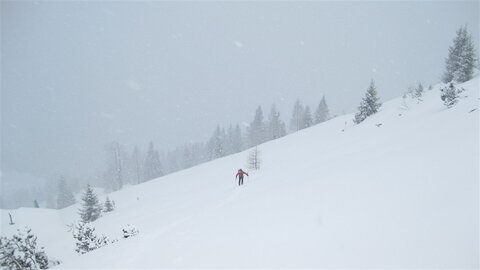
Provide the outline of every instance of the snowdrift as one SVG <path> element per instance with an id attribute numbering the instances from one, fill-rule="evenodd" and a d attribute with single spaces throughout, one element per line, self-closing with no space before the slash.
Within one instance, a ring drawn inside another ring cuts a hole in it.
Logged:
<path id="1" fill-rule="evenodd" d="M 380 112 L 358 125 L 352 125 L 353 115 L 343 116 L 277 140 L 260 145 L 262 168 L 245 179 L 245 186 L 238 187 L 234 178 L 237 168 L 245 168 L 248 151 L 226 157 L 113 193 L 108 195 L 116 202 L 116 210 L 103 216 L 94 223 L 98 232 L 120 241 L 84 255 L 74 253 L 74 243 L 66 225 L 78 218 L 76 205 L 62 210 L 22 209 L 12 211 L 2 210 L 1 235 L 9 235 L 24 224 L 30 226 L 49 255 L 63 262 L 58 268 L 272 268 L 479 268 L 479 116 L 478 102 L 479 82 L 477 78 L 459 86 L 466 89 L 457 105 L 447 110 L 440 99 L 439 85 L 426 92 L 421 102 L 400 98 L 384 103 Z M 123 240 L 121 229 L 128 224 L 134 224 L 140 232 L 137 236 Z M 8 211 L 15 217 L 15 226 L 8 225 Z"/>

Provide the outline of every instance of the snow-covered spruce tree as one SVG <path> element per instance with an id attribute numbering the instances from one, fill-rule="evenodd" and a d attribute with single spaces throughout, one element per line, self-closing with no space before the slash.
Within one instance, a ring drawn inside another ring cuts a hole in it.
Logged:
<path id="1" fill-rule="evenodd" d="M 82 222 L 89 222 L 94 221 L 100 217 L 102 209 L 102 207 L 99 203 L 98 197 L 97 196 L 94 192 L 90 185 L 87 185 L 87 186 L 84 193 L 82 197 L 82 207 L 79 212 Z"/>
<path id="2" fill-rule="evenodd" d="M 110 212 L 114 210 L 114 209 L 113 205 L 108 196 L 107 196 L 106 200 L 104 204 L 103 210 L 105 211 L 103 212 Z"/>
<path id="3" fill-rule="evenodd" d="M 76 248 L 75 250 L 77 253 L 84 254 L 91 251 L 106 245 L 109 243 L 107 237 L 102 235 L 98 236 L 95 232 L 95 228 L 92 224 L 88 222 L 84 223 L 85 222 L 78 222 L 73 229 L 73 236 L 76 240 Z"/>
<path id="4" fill-rule="evenodd" d="M 224 147 L 225 155 L 229 155 L 233 153 L 233 142 L 234 128 L 232 124 L 230 124 L 228 128 L 225 132 L 225 137 L 223 141 L 224 145 Z"/>
<path id="5" fill-rule="evenodd" d="M 457 30 L 455 39 L 453 41 L 453 45 L 449 47 L 449 52 L 448 56 L 445 61 L 446 65 L 446 69 L 443 78 L 443 83 L 448 83 L 454 81 L 460 83 L 470 80 L 472 78 L 477 59 L 476 57 L 475 48 L 472 38 L 469 34 L 466 25 Z"/>
<path id="6" fill-rule="evenodd" d="M 4 237 L 0 237 L 0 266 L 4 267 L 7 269 L 48 269 L 50 264 L 48 257 L 45 252 L 43 247 L 39 248 L 37 246 L 37 237 L 32 233 L 30 228 L 26 227 L 22 230 L 18 229 L 17 234 L 13 235 L 11 239 Z M 53 265 L 59 262 L 52 262 Z"/>
<path id="7" fill-rule="evenodd" d="M 242 144 L 241 131 L 237 123 L 237 127 L 234 127 L 234 126 L 230 124 L 226 132 L 224 140 L 223 139 L 224 149 L 225 155 L 227 155 L 240 152 L 241 150 Z"/>
<path id="8" fill-rule="evenodd" d="M 305 106 L 305 108 L 303 112 L 303 118 L 302 123 L 303 121 L 303 128 L 307 128 L 313 125 L 313 120 L 310 107 L 309 106 Z"/>
<path id="9" fill-rule="evenodd" d="M 461 90 L 459 90 L 455 87 L 453 83 L 452 82 L 448 84 L 448 86 L 443 87 L 440 89 L 441 93 L 441 98 L 443 102 L 444 100 L 444 105 L 448 107 L 449 108 L 455 105 L 458 101 L 459 96 L 459 92 L 461 92 Z"/>
<path id="10" fill-rule="evenodd" d="M 243 150 L 245 144 L 243 140 L 242 129 L 241 129 L 239 124 L 236 124 L 235 129 L 233 134 L 232 143 L 232 147 L 233 153 L 237 153 Z"/>
<path id="11" fill-rule="evenodd" d="M 261 161 L 260 156 L 261 153 L 258 147 L 256 146 L 250 150 L 247 161 L 247 165 L 249 169 L 254 170 L 259 170 L 261 165 Z"/>
<path id="12" fill-rule="evenodd" d="M 271 107 L 270 112 L 268 116 L 267 129 L 267 140 L 273 140 L 282 137 L 286 135 L 286 131 L 284 122 L 280 119 L 280 114 L 277 110 L 275 105 L 274 103 Z"/>
<path id="13" fill-rule="evenodd" d="M 218 125 L 217 126 L 212 137 L 210 142 L 211 144 L 211 158 L 214 159 L 222 157 L 226 155 L 225 150 L 225 141 L 226 135 L 225 130 Z"/>
<path id="14" fill-rule="evenodd" d="M 136 184 L 143 182 L 143 168 L 141 163 L 142 157 L 142 155 L 138 146 L 135 146 L 132 152 L 130 160 L 131 160 L 130 165 L 131 163 L 131 169 L 133 173 Z"/>
<path id="15" fill-rule="evenodd" d="M 58 189 L 57 204 L 57 208 L 60 209 L 67 207 L 71 205 L 75 204 L 75 198 L 71 190 L 66 181 L 65 177 L 61 177 L 58 183 Z"/>
<path id="16" fill-rule="evenodd" d="M 123 146 L 117 141 L 113 141 L 105 145 L 106 161 L 106 170 L 104 174 L 105 186 L 106 190 L 113 191 L 120 190 L 123 186 L 126 181 L 125 176 L 125 163 L 127 163 L 128 156 Z"/>
<path id="17" fill-rule="evenodd" d="M 151 180 L 155 178 L 157 178 L 163 175 L 162 165 L 160 161 L 160 157 L 158 152 L 154 147 L 153 142 L 149 142 L 149 148 L 146 156 L 144 168 L 144 177 L 145 181 Z"/>
<path id="18" fill-rule="evenodd" d="M 129 224 L 128 223 L 126 227 L 122 229 L 124 239 L 125 238 L 133 237 L 139 233 L 139 230 L 133 225 Z"/>
<path id="19" fill-rule="evenodd" d="M 424 90 L 424 89 L 423 85 L 419 82 L 417 87 L 414 89 L 413 96 L 418 101 L 422 101 L 421 98 L 423 95 L 425 91 Z"/>
<path id="20" fill-rule="evenodd" d="M 290 131 L 292 132 L 296 132 L 300 130 L 304 127 L 303 119 L 304 113 L 304 108 L 301 102 L 297 99 L 294 105 L 290 122 Z"/>
<path id="21" fill-rule="evenodd" d="M 202 162 L 203 158 L 203 149 L 204 147 L 202 143 L 189 143 L 184 145 L 181 156 L 181 167 L 185 169 L 189 168 Z"/>
<path id="22" fill-rule="evenodd" d="M 260 144 L 266 141 L 266 133 L 264 119 L 263 112 L 261 106 L 258 106 L 255 113 L 254 120 L 252 121 L 248 130 L 248 134 L 249 144 L 252 147 Z"/>
<path id="23" fill-rule="evenodd" d="M 325 96 L 323 96 L 315 112 L 314 123 L 314 124 L 318 124 L 328 120 L 329 116 L 329 111 L 328 106 L 326 102 Z"/>
<path id="24" fill-rule="evenodd" d="M 377 94 L 375 84 L 373 80 L 372 80 L 364 98 L 362 100 L 359 107 L 358 106 L 358 111 L 355 115 L 354 121 L 357 125 L 363 121 L 368 117 L 374 114 L 378 111 L 381 106 L 381 104 L 379 101 L 379 97 L 377 97 Z"/>

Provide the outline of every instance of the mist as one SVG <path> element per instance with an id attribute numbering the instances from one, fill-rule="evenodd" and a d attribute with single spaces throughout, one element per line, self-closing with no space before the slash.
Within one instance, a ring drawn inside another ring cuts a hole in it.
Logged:
<path id="1" fill-rule="evenodd" d="M 1 1 L 1 156 L 2 198 L 24 193 L 33 186 L 39 187 L 23 200 L 4 207 L 28 206 L 35 197 L 46 196 L 40 188 L 63 175 L 81 187 L 83 183 L 101 181 L 108 157 L 105 148 L 112 142 L 119 142 L 127 153 L 137 146 L 145 153 L 151 141 L 160 152 L 165 163 L 167 153 L 187 143 L 204 143 L 209 140 L 217 125 L 225 128 L 238 124 L 244 130 L 252 121 L 257 107 L 261 105 L 265 116 L 273 103 L 287 125 L 296 99 L 314 109 L 325 95 L 332 116 L 341 115 L 355 111 L 371 80 L 375 81 L 382 102 L 400 96 L 410 87 L 420 82 L 426 86 L 440 81 L 449 47 L 459 27 L 466 25 L 474 40 L 479 40 L 479 3 L 475 1 L 455 2 L 412 1 L 402 2 L 165 2 L 102 1 L 44 2 Z"/>

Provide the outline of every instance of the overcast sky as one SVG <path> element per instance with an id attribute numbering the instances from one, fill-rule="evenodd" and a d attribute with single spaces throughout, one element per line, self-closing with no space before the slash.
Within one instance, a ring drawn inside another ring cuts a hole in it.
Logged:
<path id="1" fill-rule="evenodd" d="M 210 136 L 216 124 L 226 125 L 251 121 L 256 106 L 262 105 L 265 113 L 273 102 L 280 108 L 283 119 L 288 123 L 293 103 L 297 98 L 314 108 L 324 94 L 333 114 L 349 113 L 355 110 L 371 79 L 375 79 L 382 102 L 401 95 L 408 86 L 420 81 L 426 85 L 438 82 L 443 71 L 444 61 L 457 29 L 466 23 L 478 49 L 479 27 L 479 1 L 459 2 L 444 2 L 428 1 L 400 2 L 375 1 L 367 2 L 288 2 L 252 1 L 227 2 L 83 1 L 66 2 L 1 1 L 1 98 L 2 172 L 14 171 L 47 177 L 58 174 L 86 176 L 102 166 L 104 144 L 115 139 L 131 147 L 136 144 L 145 149 L 151 139 L 160 150 L 169 150 L 187 141 L 204 141 Z"/>

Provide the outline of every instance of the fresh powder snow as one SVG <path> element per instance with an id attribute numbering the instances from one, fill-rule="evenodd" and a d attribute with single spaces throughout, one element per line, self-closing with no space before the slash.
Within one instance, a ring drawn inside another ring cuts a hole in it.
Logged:
<path id="1" fill-rule="evenodd" d="M 1 210 L 1 235 L 9 236 L 25 225 L 30 227 L 49 256 L 62 262 L 57 269 L 154 268 L 479 268 L 479 121 L 478 106 L 479 78 L 458 85 L 466 89 L 456 106 L 448 109 L 440 99 L 440 84 L 425 92 L 422 100 L 397 98 L 383 104 L 379 112 L 357 125 L 353 124 L 353 114 L 339 117 L 279 139 L 259 145 L 262 165 L 258 171 L 248 171 L 244 186 L 238 186 L 234 176 L 239 168 L 246 168 L 249 150 L 168 175 L 146 183 L 128 187 L 108 195 L 116 204 L 115 211 L 107 213 L 93 223 L 97 232 L 116 242 L 82 255 L 75 253 L 75 243 L 68 226 L 79 220 L 78 204 L 59 210 L 22 208 L 17 210 Z M 124 239 L 122 228 L 133 228 L 139 233 Z M 13 217 L 14 225 L 9 225 L 9 212 Z"/>

